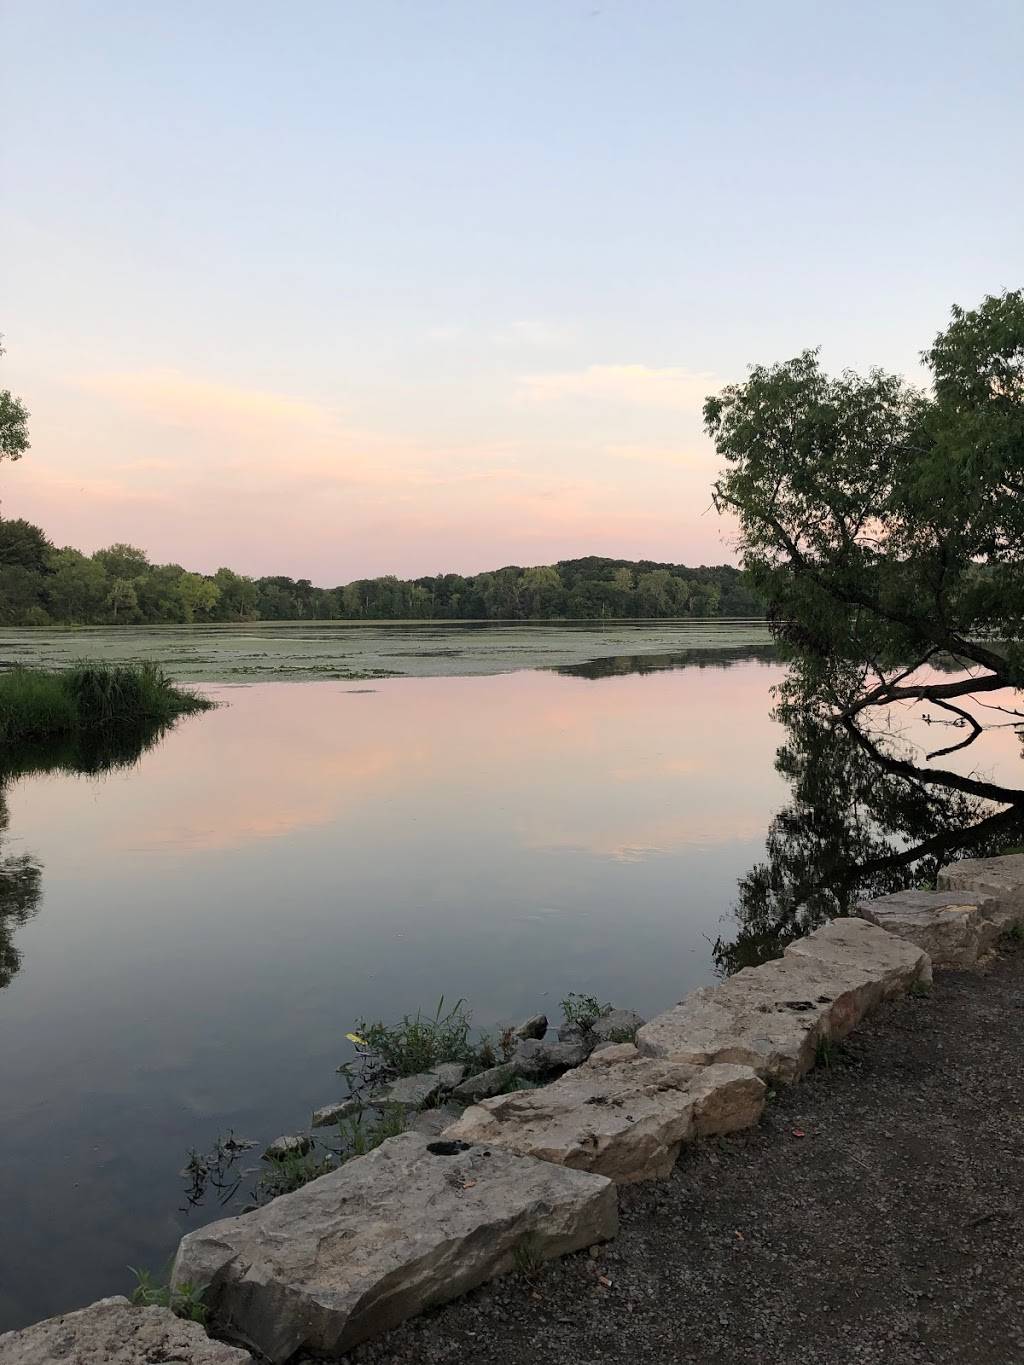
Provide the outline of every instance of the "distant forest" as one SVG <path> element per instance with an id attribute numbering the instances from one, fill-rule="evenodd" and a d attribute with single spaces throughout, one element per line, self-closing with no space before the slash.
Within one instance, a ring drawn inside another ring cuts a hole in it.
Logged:
<path id="1" fill-rule="evenodd" d="M 152 564 L 143 550 L 119 543 L 88 556 L 72 548 L 55 548 L 41 529 L 23 520 L 0 520 L 0 624 L 30 626 L 57 624 L 141 624 L 283 620 L 659 618 L 763 615 L 763 606 L 738 570 L 728 565 L 688 568 L 680 565 L 589 557 L 536 567 L 511 566 L 470 576 L 449 573 L 403 581 L 391 575 L 327 588 L 282 576 L 250 578 L 223 567 L 211 576 L 191 572 L 176 564 Z"/>

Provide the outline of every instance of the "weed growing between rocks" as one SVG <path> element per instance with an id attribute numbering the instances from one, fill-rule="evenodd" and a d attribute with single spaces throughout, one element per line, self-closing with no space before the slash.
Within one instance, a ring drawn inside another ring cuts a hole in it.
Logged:
<path id="1" fill-rule="evenodd" d="M 536 1237 L 527 1235 L 517 1244 L 513 1251 L 513 1262 L 515 1271 L 525 1279 L 530 1282 L 534 1281 L 541 1271 L 545 1263 L 539 1249 L 539 1244 Z"/>
<path id="2" fill-rule="evenodd" d="M 313 1180 L 334 1170 L 339 1163 L 333 1153 L 313 1150 L 305 1153 L 290 1153 L 278 1158 L 267 1158 L 268 1168 L 259 1172 L 253 1192 L 254 1202 L 257 1206 L 267 1203 L 280 1195 L 291 1193 Z"/>
<path id="3" fill-rule="evenodd" d="M 365 1061 L 361 1077 L 374 1067 L 385 1073 L 399 1077 L 417 1075 L 443 1063 L 478 1064 L 479 1043 L 471 1042 L 471 1013 L 462 998 L 446 1010 L 443 996 L 432 1016 L 419 1011 L 412 1015 L 405 1015 L 397 1025 L 387 1025 L 380 1021 L 369 1023 L 362 1019 L 348 1036 L 357 1048 L 357 1060 Z"/>
<path id="4" fill-rule="evenodd" d="M 591 1030 L 598 1019 L 611 1012 L 613 1006 L 609 1003 L 602 1004 L 593 996 L 581 993 L 571 992 L 560 1002 L 566 1026 L 585 1032 Z"/>
<path id="5" fill-rule="evenodd" d="M 206 1323 L 207 1311 L 198 1292 L 188 1282 L 173 1290 L 169 1282 L 169 1270 L 163 1281 L 158 1281 L 150 1271 L 128 1267 L 137 1282 L 131 1294 L 131 1302 L 142 1307 L 161 1307 L 171 1309 L 178 1317 L 201 1324 Z"/>
<path id="6" fill-rule="evenodd" d="M 405 1110 L 399 1105 L 384 1105 L 380 1120 L 366 1119 L 363 1113 L 348 1119 L 341 1119 L 338 1125 L 339 1135 L 342 1145 L 341 1149 L 337 1154 L 339 1162 L 363 1155 L 373 1150 L 389 1138 L 400 1135 L 407 1127 Z"/>

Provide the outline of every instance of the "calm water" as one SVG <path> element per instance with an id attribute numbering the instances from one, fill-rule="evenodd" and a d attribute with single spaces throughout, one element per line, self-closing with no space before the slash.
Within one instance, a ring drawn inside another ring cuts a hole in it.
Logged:
<path id="1" fill-rule="evenodd" d="M 347 1056 L 344 1034 L 358 1016 L 390 1016 L 465 995 L 483 1027 L 556 1006 L 567 990 L 584 990 L 649 1014 L 711 977 L 710 946 L 733 902 L 736 879 L 762 854 L 768 819 L 786 795 L 772 764 L 779 733 L 768 715 L 776 665 L 744 655 L 751 629 L 682 638 L 662 628 L 641 638 L 637 673 L 613 640 L 592 670 L 583 667 L 577 642 L 548 660 L 571 670 L 207 688 L 227 705 L 182 724 L 132 770 L 99 779 L 35 775 L 11 784 L 4 854 L 29 853 L 43 863 L 41 908 L 14 936 L 22 964 L 0 996 L 0 1210 L 0 1330 L 131 1287 L 128 1265 L 163 1268 L 182 1233 L 218 1210 L 183 1213 L 179 1168 L 190 1145 L 205 1146 L 226 1129 L 263 1140 L 306 1125 L 310 1110 L 340 1093 L 334 1067 Z"/>

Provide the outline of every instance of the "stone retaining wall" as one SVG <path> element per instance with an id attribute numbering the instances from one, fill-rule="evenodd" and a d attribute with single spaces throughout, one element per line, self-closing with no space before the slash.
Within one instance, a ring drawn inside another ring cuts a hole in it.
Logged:
<path id="1" fill-rule="evenodd" d="M 781 959 L 744 970 L 717 986 L 699 989 L 637 1030 L 636 1045 L 609 1045 L 545 1087 L 482 1098 L 438 1136 L 409 1131 L 255 1212 L 211 1224 L 182 1239 L 171 1282 L 201 1291 L 213 1334 L 246 1345 L 258 1360 L 284 1365 L 298 1350 L 336 1355 L 488 1279 L 612 1238 L 617 1231 L 617 1184 L 668 1176 L 682 1146 L 701 1136 L 731 1132 L 758 1122 L 768 1083 L 795 1082 L 811 1067 L 822 1045 L 845 1036 L 882 1000 L 929 982 L 935 965 L 971 965 L 1004 933 L 1024 927 L 1024 854 L 960 863 L 941 874 L 937 891 L 903 893 L 860 903 L 857 918 L 834 921 L 788 947 Z M 0 1338 L 0 1365 L 35 1365 L 89 1351 L 74 1334 L 92 1331 L 103 1304 Z M 243 1360 L 245 1353 L 210 1341 L 185 1323 L 173 1359 L 195 1362 Z M 120 1300 L 117 1353 L 102 1357 L 128 1365 L 152 1358 L 132 1351 L 133 1334 L 163 1330 L 154 1317 L 144 1320 Z"/>

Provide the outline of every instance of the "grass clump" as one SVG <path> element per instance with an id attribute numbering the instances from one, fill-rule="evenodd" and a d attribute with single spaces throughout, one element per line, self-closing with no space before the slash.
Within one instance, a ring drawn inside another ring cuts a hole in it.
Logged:
<path id="1" fill-rule="evenodd" d="M 315 1150 L 304 1154 L 292 1154 L 270 1160 L 269 1169 L 259 1172 L 254 1193 L 254 1201 L 260 1206 L 281 1195 L 294 1192 L 314 1180 L 336 1169 L 336 1162 L 330 1154 L 321 1154 Z"/>
<path id="2" fill-rule="evenodd" d="M 529 1282 L 533 1282 L 541 1272 L 545 1263 L 538 1239 L 534 1235 L 528 1234 L 519 1241 L 513 1249 L 513 1266 L 515 1271 Z"/>
<path id="3" fill-rule="evenodd" d="M 152 663 L 113 665 L 82 663 L 65 670 L 13 669 L 0 675 L 0 742 L 12 744 L 71 739 L 87 734 L 102 734 L 114 730 L 166 725 L 182 715 L 213 707 L 214 702 L 174 684 Z"/>
<path id="4" fill-rule="evenodd" d="M 406 1113 L 401 1105 L 384 1105 L 379 1119 L 366 1121 L 363 1113 L 353 1118 L 340 1120 L 338 1126 L 342 1149 L 339 1155 L 341 1161 L 364 1155 L 380 1146 L 383 1142 L 406 1131 Z"/>
<path id="5" fill-rule="evenodd" d="M 173 1290 L 168 1281 L 158 1281 L 152 1273 L 144 1269 L 129 1268 L 136 1280 L 136 1285 L 131 1295 L 131 1302 L 142 1307 L 168 1307 L 179 1317 L 202 1324 L 206 1322 L 207 1312 L 200 1295 L 191 1284 L 185 1283 Z"/>
<path id="6" fill-rule="evenodd" d="M 419 1011 L 412 1015 L 405 1015 L 397 1025 L 360 1021 L 350 1038 L 360 1050 L 360 1055 L 374 1058 L 383 1071 L 399 1077 L 417 1075 L 442 1063 L 455 1062 L 471 1067 L 477 1062 L 479 1046 L 471 1040 L 471 1014 L 462 998 L 446 1009 L 444 996 L 432 1016 Z"/>

